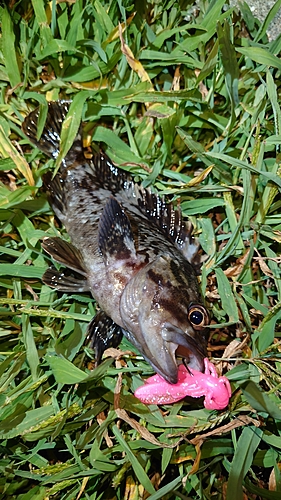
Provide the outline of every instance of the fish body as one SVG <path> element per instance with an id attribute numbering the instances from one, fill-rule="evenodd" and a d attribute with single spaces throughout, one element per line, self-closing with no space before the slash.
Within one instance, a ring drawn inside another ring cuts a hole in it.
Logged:
<path id="1" fill-rule="evenodd" d="M 129 175 L 115 166 L 104 153 L 95 154 L 90 161 L 84 158 L 80 131 L 72 147 L 64 159 L 54 179 L 48 173 L 44 180 L 53 210 L 65 227 L 72 243 L 56 238 L 46 238 L 41 246 L 57 261 L 73 272 L 48 269 L 43 277 L 44 282 L 63 291 L 90 291 L 98 303 L 101 310 L 89 325 L 89 333 L 100 360 L 103 351 L 110 345 L 118 344 L 123 333 L 158 373 L 171 383 L 176 383 L 178 379 L 178 358 L 182 359 L 186 366 L 203 372 L 206 353 L 203 331 L 208 321 L 208 315 L 202 300 L 194 267 L 188 259 L 192 259 L 196 246 L 191 236 L 191 228 L 183 221 L 180 209 L 175 209 L 164 199 L 135 183 Z M 24 121 L 23 130 L 32 143 L 50 157 L 56 158 L 59 152 L 61 127 L 69 108 L 69 103 L 65 101 L 50 103 L 46 123 L 41 138 L 37 139 L 38 110 L 33 111 Z"/>

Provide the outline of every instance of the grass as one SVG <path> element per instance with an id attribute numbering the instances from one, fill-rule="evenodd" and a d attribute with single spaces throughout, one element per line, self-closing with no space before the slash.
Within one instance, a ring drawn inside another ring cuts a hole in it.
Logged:
<path id="1" fill-rule="evenodd" d="M 36 0 L 9 1 L 9 7 L 0 7 L 2 26 L 0 61 L 0 218 L 1 222 L 0 305 L 1 316 L 0 333 L 0 499 L 92 499 L 227 499 L 280 499 L 281 408 L 280 401 L 281 374 L 280 333 L 281 303 L 280 249 L 281 238 L 280 157 L 281 121 L 280 103 L 281 37 L 269 43 L 265 32 L 273 13 L 260 25 L 244 2 L 241 14 L 221 0 L 175 1 L 82 0 L 63 2 Z M 87 324 L 96 310 L 90 294 L 70 295 L 55 292 L 39 280 L 50 263 L 39 242 L 46 235 L 65 235 L 64 229 L 55 219 L 42 188 L 42 173 L 56 166 L 29 143 L 20 130 L 24 117 L 39 104 L 42 128 L 48 100 L 72 99 L 70 115 L 62 133 L 61 159 L 71 145 L 80 122 L 84 121 L 85 145 L 100 144 L 117 164 L 131 172 L 136 179 L 181 203 L 183 213 L 191 219 L 204 252 L 209 255 L 202 268 L 201 287 L 212 315 L 208 354 L 231 381 L 233 394 L 229 407 L 221 412 L 204 410 L 201 403 L 191 400 L 160 408 L 141 404 L 132 395 L 141 378 L 151 373 L 150 368 L 125 340 L 119 353 L 115 351 L 93 372 L 85 366 L 90 360 L 84 342 Z"/>

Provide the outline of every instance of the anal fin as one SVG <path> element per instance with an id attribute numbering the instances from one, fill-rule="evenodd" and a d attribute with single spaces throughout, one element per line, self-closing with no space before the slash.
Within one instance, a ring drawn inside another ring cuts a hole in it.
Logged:
<path id="1" fill-rule="evenodd" d="M 96 364 L 100 364 L 104 351 L 110 347 L 118 347 L 121 341 L 123 335 L 122 328 L 118 325 L 108 316 L 102 311 L 99 311 L 96 315 L 91 321 L 88 326 L 87 341 L 89 341 L 89 347 L 94 348 L 95 352 Z"/>
<path id="2" fill-rule="evenodd" d="M 87 275 L 86 271 L 83 264 L 83 260 L 80 252 L 75 246 L 68 242 L 58 237 L 45 237 L 41 245 L 43 249 L 57 262 L 74 271 L 86 277 Z"/>

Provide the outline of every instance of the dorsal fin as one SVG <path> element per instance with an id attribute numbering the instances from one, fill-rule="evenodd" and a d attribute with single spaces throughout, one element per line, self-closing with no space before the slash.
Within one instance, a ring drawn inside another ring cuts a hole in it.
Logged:
<path id="1" fill-rule="evenodd" d="M 108 189 L 112 192 L 113 195 L 122 190 L 126 190 L 129 186 L 134 185 L 132 178 L 128 173 L 113 164 L 109 157 L 105 153 L 101 151 L 93 156 L 91 162 L 93 165 L 93 169 L 96 179 L 97 184 L 103 188 Z"/>
<path id="2" fill-rule="evenodd" d="M 168 239 L 172 240 L 190 262 L 193 262 L 193 258 L 197 251 L 198 245 L 194 244 L 194 240 L 191 235 L 191 225 L 184 222 L 180 208 L 174 208 L 172 204 L 157 194 L 134 183 L 130 174 L 116 167 L 108 157 L 102 152 L 94 155 L 91 161 L 86 162 L 83 153 L 80 129 L 71 149 L 67 154 L 55 179 L 51 180 L 51 174 L 44 175 L 44 182 L 49 190 L 51 203 L 59 217 L 63 222 L 64 204 L 64 192 L 63 187 L 65 171 L 64 166 L 71 168 L 75 165 L 85 163 L 90 171 L 94 184 L 98 187 L 109 190 L 125 206 L 125 201 L 158 227 Z M 60 136 L 62 124 L 67 115 L 70 105 L 70 101 L 49 102 L 46 122 L 40 140 L 37 139 L 37 127 L 39 115 L 39 108 L 30 113 L 23 122 L 23 130 L 29 139 L 34 144 L 50 157 L 57 158 L 60 148 Z"/>
<path id="3" fill-rule="evenodd" d="M 113 194 L 120 193 L 120 198 L 127 199 L 129 204 L 133 206 L 150 221 L 158 226 L 159 229 L 171 240 L 176 244 L 178 248 L 184 252 L 184 248 L 189 244 L 194 245 L 194 241 L 191 235 L 192 231 L 192 224 L 184 221 L 182 215 L 180 208 L 174 208 L 172 203 L 161 197 L 156 193 L 151 192 L 151 190 L 143 187 L 133 181 L 131 175 L 114 166 L 111 160 L 103 153 L 94 155 L 92 159 L 94 166 L 96 178 L 101 186 L 111 190 Z M 192 252 L 187 252 L 187 258 L 192 258 Z M 195 245 L 194 253 L 197 252 L 197 245 Z"/>
<path id="4" fill-rule="evenodd" d="M 103 256 L 106 265 L 108 265 L 111 260 L 118 261 L 119 260 L 132 262 L 136 261 L 136 253 L 134 245 L 134 241 L 130 222 L 126 214 L 125 214 L 117 200 L 112 196 L 108 201 L 103 210 L 99 224 L 99 248 Z"/>
<path id="5" fill-rule="evenodd" d="M 147 219 L 156 225 L 168 239 L 172 241 L 183 254 L 188 261 L 194 265 L 198 265 L 198 250 L 199 244 L 192 234 L 193 227 L 190 221 L 184 221 L 180 207 L 175 208 L 171 202 L 158 194 L 153 192 L 149 189 L 144 188 L 140 185 L 135 184 L 130 187 L 129 199 Z"/>
<path id="6" fill-rule="evenodd" d="M 186 238 L 190 236 L 192 228 L 191 223 L 188 225 L 183 219 L 180 208 L 174 208 L 171 202 L 167 201 L 164 197 L 160 197 L 157 193 L 153 193 L 148 189 L 143 188 L 142 186 L 136 186 L 135 188 L 138 206 L 140 210 L 147 218 L 155 223 L 164 233 L 167 236 L 179 246 L 182 246 L 186 240 Z"/>

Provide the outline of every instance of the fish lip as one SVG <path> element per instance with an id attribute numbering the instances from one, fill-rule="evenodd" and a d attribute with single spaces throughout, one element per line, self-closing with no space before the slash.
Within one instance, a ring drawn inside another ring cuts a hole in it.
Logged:
<path id="1" fill-rule="evenodd" d="M 186 368 L 190 368 L 204 373 L 204 359 L 207 355 L 206 348 L 206 342 L 203 336 L 199 338 L 199 332 L 196 332 L 196 336 L 195 339 L 178 327 L 170 323 L 165 323 L 162 330 L 162 337 L 170 354 L 174 359 L 177 365 L 183 364 Z M 173 373 L 170 374 L 166 373 L 164 378 L 171 383 L 177 383 L 178 379 L 178 373 L 175 378 Z M 182 358 L 182 362 L 178 361 Z"/>
<path id="2" fill-rule="evenodd" d="M 178 369 L 175 352 L 178 346 L 174 342 L 169 342 L 162 347 L 166 352 L 167 356 L 165 358 L 165 369 L 163 369 L 163 366 L 155 360 L 152 359 L 143 354 L 144 357 L 160 376 L 164 379 L 171 384 L 176 384 L 178 381 Z"/>

